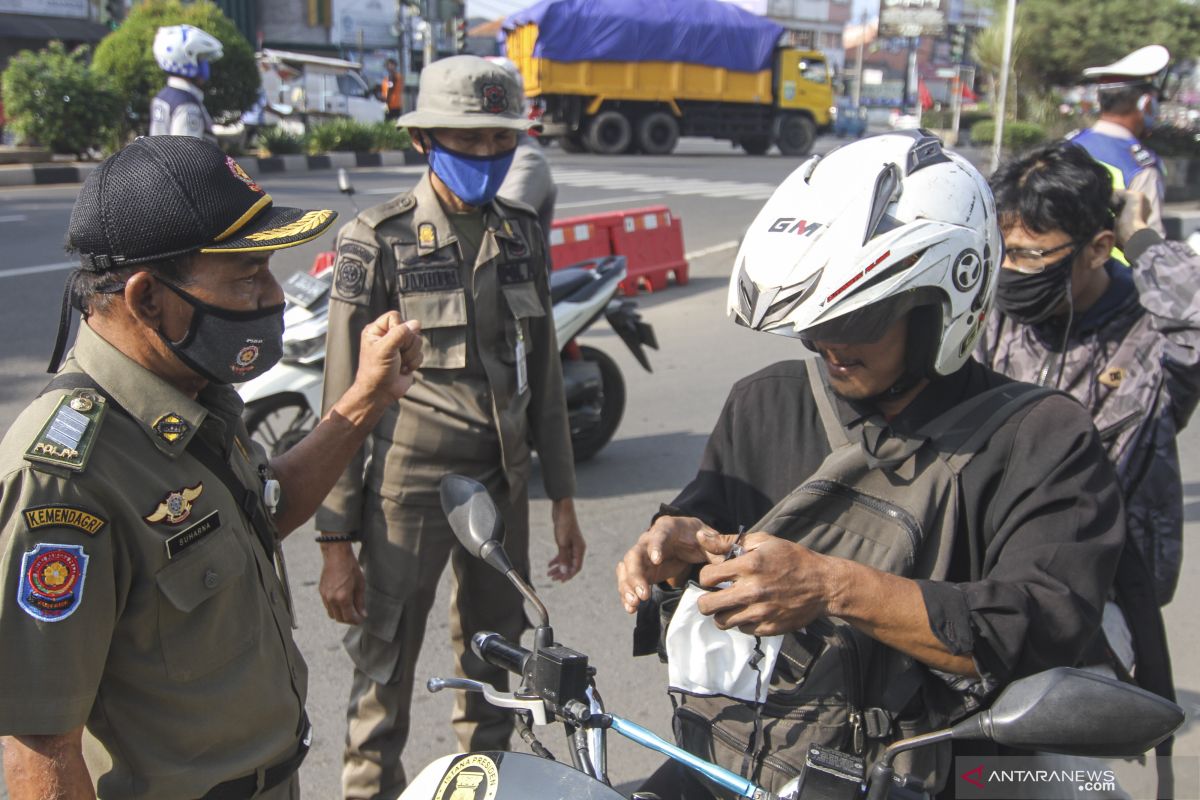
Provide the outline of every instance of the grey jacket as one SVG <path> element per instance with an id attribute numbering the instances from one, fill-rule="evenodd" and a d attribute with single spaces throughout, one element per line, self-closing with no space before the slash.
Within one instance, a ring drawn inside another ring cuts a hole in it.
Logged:
<path id="1" fill-rule="evenodd" d="M 1053 386 L 1070 393 L 1090 411 L 1107 452 L 1117 469 L 1125 501 L 1128 530 L 1152 573 L 1159 604 L 1166 605 L 1174 595 L 1182 560 L 1183 505 L 1181 473 L 1176 441 L 1200 400 L 1200 302 L 1195 291 L 1200 274 L 1200 257 L 1184 244 L 1164 241 L 1152 229 L 1134 235 L 1124 249 L 1133 266 L 1131 271 L 1111 260 L 1106 267 L 1113 279 L 1108 290 L 1088 312 L 1078 317 L 1067 334 L 1061 317 L 1035 326 L 1018 324 L 999 312 L 990 318 L 975 355 L 980 361 L 1013 378 Z"/>

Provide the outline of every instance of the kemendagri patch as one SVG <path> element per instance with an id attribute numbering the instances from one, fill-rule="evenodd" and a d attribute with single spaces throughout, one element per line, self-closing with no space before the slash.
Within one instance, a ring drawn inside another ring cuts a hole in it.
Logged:
<path id="1" fill-rule="evenodd" d="M 22 559 L 17 601 L 21 609 L 36 619 L 46 622 L 56 622 L 67 618 L 78 609 L 82 600 L 89 557 L 82 546 L 44 543 L 25 553 Z"/>
<path id="2" fill-rule="evenodd" d="M 66 505 L 45 505 L 23 509 L 22 514 L 30 531 L 51 527 L 63 527 L 76 529 L 92 537 L 100 532 L 107 523 L 106 519 L 82 508 Z"/>

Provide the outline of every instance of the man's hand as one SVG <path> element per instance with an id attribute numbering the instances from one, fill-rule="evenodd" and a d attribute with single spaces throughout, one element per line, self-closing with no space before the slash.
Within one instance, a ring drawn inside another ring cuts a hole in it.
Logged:
<path id="1" fill-rule="evenodd" d="M 349 542 L 321 543 L 323 563 L 319 584 L 319 592 L 329 617 L 340 623 L 354 625 L 362 624 L 365 618 L 365 578 Z"/>
<path id="2" fill-rule="evenodd" d="M 1152 210 L 1149 198 L 1143 193 L 1132 190 L 1115 190 L 1114 195 L 1115 199 L 1119 199 L 1122 203 L 1121 209 L 1115 221 L 1115 234 L 1118 247 L 1124 247 L 1132 236 L 1140 230 L 1149 227 L 1149 220 Z"/>
<path id="3" fill-rule="evenodd" d="M 559 553 L 548 563 L 548 577 L 555 581 L 564 582 L 569 580 L 579 572 L 582 566 L 586 545 L 577 520 L 572 498 L 564 498 L 552 502 L 552 516 L 555 540 Z"/>
<path id="4" fill-rule="evenodd" d="M 694 517 L 660 516 L 625 555 L 616 568 L 617 590 L 627 613 L 635 613 L 640 601 L 650 599 L 650 585 L 665 581 L 682 581 L 693 566 L 707 561 L 706 551 L 698 544 L 700 539 L 709 537 L 731 546 L 736 536 L 724 537 Z"/>
<path id="5" fill-rule="evenodd" d="M 421 364 L 423 357 L 419 321 L 404 321 L 397 311 L 389 311 L 365 327 L 361 333 L 359 363 L 354 386 L 385 403 L 389 403 L 403 396 L 411 386 L 414 380 L 412 374 Z"/>
<path id="6" fill-rule="evenodd" d="M 700 571 L 700 584 L 711 588 L 727 581 L 733 583 L 729 587 L 706 593 L 698 600 L 698 608 L 703 614 L 712 615 L 720 629 L 738 628 L 749 635 L 767 636 L 798 630 L 828 612 L 837 559 L 818 554 L 803 546 L 763 533 L 746 535 L 742 542 L 744 553 L 726 561 L 732 542 L 731 537 L 698 536 L 697 541 L 703 548 L 710 563 Z"/>

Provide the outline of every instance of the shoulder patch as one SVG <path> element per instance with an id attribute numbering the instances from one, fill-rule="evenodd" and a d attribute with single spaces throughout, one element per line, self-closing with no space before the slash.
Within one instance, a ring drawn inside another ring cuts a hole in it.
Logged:
<path id="1" fill-rule="evenodd" d="M 1113 389 L 1118 388 L 1124 380 L 1126 373 L 1122 367 L 1116 366 L 1110 366 L 1100 373 L 1097 380 L 1102 384 Z"/>
<path id="2" fill-rule="evenodd" d="M 27 449 L 24 456 L 27 461 L 36 464 L 46 464 L 80 472 L 85 468 L 107 409 L 105 398 L 86 389 L 78 389 L 61 397 L 56 407 L 34 441 Z"/>
<path id="3" fill-rule="evenodd" d="M 1135 143 L 1130 147 L 1130 151 L 1136 163 L 1142 167 L 1148 167 L 1152 166 L 1156 163 L 1157 159 L 1154 153 L 1139 143 Z"/>
<path id="4" fill-rule="evenodd" d="M 78 609 L 82 601 L 89 557 L 82 546 L 42 543 L 25 553 L 22 558 L 17 602 L 21 609 L 39 621 L 56 622 L 66 619 Z"/>
<path id="5" fill-rule="evenodd" d="M 368 293 L 369 279 L 379 251 L 363 243 L 348 239 L 344 239 L 339 243 L 334 268 L 334 290 L 338 298 L 350 302 L 365 303 Z"/>
<path id="6" fill-rule="evenodd" d="M 51 527 L 60 527 L 73 528 L 91 536 L 98 534 L 107 524 L 107 520 L 103 517 L 80 507 L 67 505 L 44 505 L 23 509 L 22 514 L 30 531 Z"/>

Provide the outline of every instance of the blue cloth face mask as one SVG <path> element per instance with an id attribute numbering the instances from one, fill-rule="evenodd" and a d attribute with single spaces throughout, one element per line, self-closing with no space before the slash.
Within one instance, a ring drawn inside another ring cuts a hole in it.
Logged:
<path id="1" fill-rule="evenodd" d="M 475 156 L 451 150 L 441 145 L 430 137 L 431 144 L 429 163 L 432 170 L 458 198 L 467 204 L 476 207 L 486 204 L 496 196 L 513 161 L 515 149 L 493 156 Z"/>

